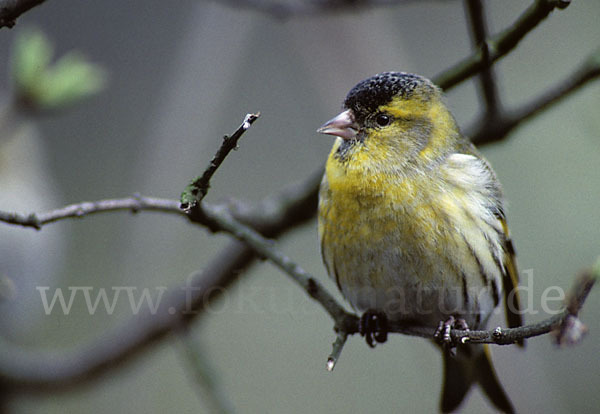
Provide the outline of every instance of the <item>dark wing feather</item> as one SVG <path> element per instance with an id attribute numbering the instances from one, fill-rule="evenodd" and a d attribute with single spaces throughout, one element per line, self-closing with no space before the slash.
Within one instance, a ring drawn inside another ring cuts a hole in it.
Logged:
<path id="1" fill-rule="evenodd" d="M 505 300 L 505 309 L 507 322 L 510 328 L 518 327 L 523 325 L 521 304 L 517 288 L 519 279 L 515 256 L 515 251 L 511 240 L 509 236 L 506 220 L 502 218 L 501 221 L 505 236 L 505 240 L 504 244 L 505 252 L 503 278 L 503 288 Z M 524 341 L 522 340 L 517 343 L 524 347 Z"/>

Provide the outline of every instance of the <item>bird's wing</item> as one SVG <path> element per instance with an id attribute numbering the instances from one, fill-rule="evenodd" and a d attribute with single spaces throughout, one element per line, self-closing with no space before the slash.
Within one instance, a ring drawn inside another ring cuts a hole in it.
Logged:
<path id="1" fill-rule="evenodd" d="M 515 252 L 512 241 L 509 236 L 508 227 L 505 218 L 499 218 L 505 234 L 504 245 L 505 254 L 504 258 L 503 287 L 505 299 L 505 306 L 506 316 L 509 327 L 518 327 L 523 325 L 521 304 L 517 288 L 519 280 L 518 270 L 516 265 Z M 518 344 L 523 345 L 523 341 Z"/>
<path id="2" fill-rule="evenodd" d="M 521 304 L 517 287 L 519 282 L 519 276 L 516 263 L 514 247 L 510 237 L 504 211 L 502 191 L 501 187 L 495 173 L 487 161 L 477 150 L 472 144 L 466 143 L 462 150 L 465 154 L 457 153 L 450 157 L 461 157 L 470 156 L 472 161 L 476 163 L 478 167 L 486 173 L 477 175 L 486 182 L 482 187 L 482 191 L 486 193 L 487 199 L 492 202 L 487 207 L 495 217 L 500 225 L 497 232 L 502 232 L 500 243 L 504 252 L 501 271 L 502 275 L 502 282 L 505 301 L 505 312 L 508 325 L 512 328 L 523 325 Z M 518 343 L 523 346 L 523 341 Z"/>

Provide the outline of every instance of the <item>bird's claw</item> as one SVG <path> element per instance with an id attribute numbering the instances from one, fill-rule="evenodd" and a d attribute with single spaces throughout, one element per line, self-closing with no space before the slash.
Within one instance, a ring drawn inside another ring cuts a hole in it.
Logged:
<path id="1" fill-rule="evenodd" d="M 469 330 L 468 325 L 464 319 L 460 318 L 455 318 L 454 316 L 450 316 L 446 321 L 440 321 L 435 333 L 434 337 L 444 348 L 449 350 L 451 353 L 455 353 L 455 345 L 450 334 L 452 329 Z"/>
<path id="2" fill-rule="evenodd" d="M 371 348 L 375 347 L 377 343 L 382 343 L 386 342 L 388 333 L 387 318 L 384 313 L 373 310 L 367 310 L 362 316 L 359 323 L 359 333 L 364 336 L 367 343 Z"/>

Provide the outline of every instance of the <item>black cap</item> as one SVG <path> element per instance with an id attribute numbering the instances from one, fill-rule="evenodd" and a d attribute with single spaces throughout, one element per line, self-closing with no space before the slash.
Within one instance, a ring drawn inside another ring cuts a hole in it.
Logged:
<path id="1" fill-rule="evenodd" d="M 380 106 L 390 102 L 394 96 L 398 96 L 403 99 L 407 99 L 414 95 L 417 90 L 421 91 L 420 95 L 425 98 L 437 88 L 427 79 L 419 75 L 401 72 L 384 72 L 371 77 L 360 82 L 349 92 L 344 102 L 344 107 L 354 111 L 358 120 L 375 111 Z"/>

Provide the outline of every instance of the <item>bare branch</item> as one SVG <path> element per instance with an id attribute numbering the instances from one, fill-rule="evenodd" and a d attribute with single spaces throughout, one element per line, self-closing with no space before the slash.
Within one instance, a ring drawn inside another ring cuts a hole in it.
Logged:
<path id="1" fill-rule="evenodd" d="M 255 114 L 247 114 L 242 123 L 234 133 L 230 136 L 224 136 L 223 141 L 210 163 L 202 175 L 191 182 L 186 188 L 182 196 L 182 202 L 180 207 L 188 214 L 193 215 L 196 211 L 199 204 L 206 195 L 210 186 L 210 180 L 230 152 L 237 147 L 238 141 L 241 137 L 260 116 L 260 112 Z"/>
<path id="2" fill-rule="evenodd" d="M 367 8 L 389 6 L 416 2 L 421 0 L 299 0 L 292 2 L 283 2 L 275 0 L 217 0 L 217 2 L 237 9 L 240 8 L 254 10 L 279 19 L 287 19 L 295 17 L 303 17 L 345 11 L 354 11 Z M 429 0 L 432 1 L 448 1 L 446 0 Z"/>
<path id="3" fill-rule="evenodd" d="M 226 209 L 208 208 L 203 206 L 204 214 L 222 230 L 229 233 L 241 241 L 247 244 L 257 253 L 262 257 L 268 259 L 290 277 L 295 282 L 303 288 L 307 294 L 320 303 L 335 321 L 343 321 L 346 317 L 347 313 L 341 305 L 339 305 L 332 295 L 324 288 L 316 278 L 307 272 L 276 248 L 273 242 L 267 239 L 251 228 L 242 224 L 233 218 Z"/>
<path id="4" fill-rule="evenodd" d="M 342 331 L 338 333 L 334 342 L 332 345 L 332 352 L 329 356 L 327 360 L 326 367 L 328 371 L 332 372 L 340 356 L 348 337 L 348 333 Z"/>
<path id="5" fill-rule="evenodd" d="M 449 89 L 480 72 L 507 54 L 532 30 L 556 8 L 563 9 L 569 5 L 571 1 L 565 0 L 536 0 L 534 4 L 525 11 L 510 28 L 482 43 L 480 49 L 472 55 L 463 60 L 441 74 L 434 78 L 434 82 L 445 90 Z"/>
<path id="6" fill-rule="evenodd" d="M 265 234 L 273 234 L 267 230 L 275 223 L 280 223 L 279 226 L 293 226 L 313 217 L 316 210 L 316 203 L 318 188 L 323 172 L 319 169 L 303 182 L 291 185 L 279 192 L 267 197 L 259 203 L 252 204 L 233 199 L 226 203 L 207 207 L 211 209 L 220 209 L 227 208 L 237 220 L 258 229 Z M 130 211 L 134 213 L 149 211 L 169 213 L 183 217 L 187 217 L 186 213 L 178 207 L 180 203 L 176 200 L 148 197 L 137 194 L 131 197 L 77 203 L 44 213 L 33 213 L 26 215 L 18 213 L 0 211 L 0 221 L 9 224 L 40 229 L 45 225 L 71 218 L 82 218 L 89 215 L 120 211 Z"/>
<path id="7" fill-rule="evenodd" d="M 236 241 L 231 243 L 200 272 L 190 275 L 186 284 L 165 294 L 156 313 L 147 312 L 139 314 L 120 328 L 104 334 L 100 339 L 61 354 L 26 351 L 2 346 L 0 354 L 0 384 L 4 391 L 35 393 L 70 389 L 100 378 L 115 368 L 121 368 L 174 331 L 191 322 L 201 315 L 238 277 L 240 273 L 254 263 L 256 256 L 248 246 Z M 318 185 L 323 171 L 319 170 L 302 183 L 293 185 L 253 206 L 236 202 L 231 214 L 254 227 L 268 237 L 276 237 L 312 219 L 316 210 Z M 176 200 L 163 200 L 153 205 L 163 206 L 164 201 L 168 211 L 183 215 Z M 143 211 L 145 204 L 138 205 L 131 199 L 115 200 L 122 204 L 120 210 L 130 210 L 132 205 L 138 206 L 138 211 Z M 53 222 L 61 218 L 74 217 L 68 214 L 56 214 L 52 212 L 47 215 L 57 218 Z M 110 203 L 93 203 L 97 206 L 109 207 Z M 90 214 L 113 210 L 85 211 Z M 70 211 L 67 207 L 56 211 Z M 140 197 L 145 200 L 161 200 Z"/>
<path id="8" fill-rule="evenodd" d="M 492 330 L 464 330 L 452 329 L 449 334 L 453 344 L 477 343 L 482 344 L 511 345 L 519 342 L 525 339 L 550 333 L 554 334 L 557 345 L 573 345 L 579 343 L 587 329 L 579 319 L 577 315 L 600 273 L 600 265 L 593 271 L 586 271 L 575 282 L 566 303 L 566 310 L 541 322 L 516 328 L 504 328 L 498 327 Z M 327 370 L 333 370 L 349 335 L 358 332 L 358 318 L 353 319 L 347 315 L 344 321 L 336 325 L 338 331 L 336 339 L 333 345 L 333 350 L 327 360 Z M 388 322 L 390 332 L 426 338 L 435 339 L 436 329 L 420 326 L 409 325 L 398 322 Z"/>
<path id="9" fill-rule="evenodd" d="M 0 28 L 5 27 L 12 28 L 16 23 L 16 19 L 22 14 L 34 7 L 44 2 L 46 0 L 0 0 Z"/>
<path id="10" fill-rule="evenodd" d="M 559 327 L 553 332 L 557 345 L 573 345 L 579 343 L 588 330 L 586 326 L 578 319 L 578 314 L 584 302 L 596 281 L 600 270 L 596 265 L 596 269 L 584 272 L 579 278 L 575 287 L 567 299 L 566 314 L 565 318 Z"/>
<path id="11" fill-rule="evenodd" d="M 69 205 L 58 209 L 43 213 L 24 215 L 17 213 L 4 212 L 0 211 L 0 221 L 10 224 L 19 225 L 26 227 L 32 227 L 39 230 L 44 225 L 52 223 L 69 218 L 82 218 L 88 215 L 107 212 L 122 211 L 129 211 L 136 213 L 142 211 L 153 211 L 176 214 L 185 217 L 186 215 L 179 207 L 179 203 L 175 200 L 146 197 L 137 194 L 133 196 L 119 199 L 111 199 L 88 202 L 83 202 Z"/>
<path id="12" fill-rule="evenodd" d="M 589 82 L 600 77 L 600 51 L 597 51 L 586 60 L 575 72 L 570 74 L 543 94 L 530 102 L 506 114 L 497 117 L 491 122 L 483 117 L 479 122 L 477 127 L 471 128 L 473 132 L 467 134 L 475 144 L 482 145 L 502 140 L 514 129 L 525 121 L 545 110 L 571 94 Z"/>
<path id="13" fill-rule="evenodd" d="M 251 264 L 254 257 L 250 249 L 237 242 L 232 242 L 200 272 L 190 275 L 186 286 L 165 293 L 156 312 L 147 311 L 137 315 L 121 327 L 108 333 L 86 345 L 61 353 L 27 351 L 2 344 L 0 355 L 0 382 L 5 392 L 34 393 L 66 390 L 83 385 L 101 377 L 116 368 L 126 366 L 125 362 L 130 362 L 173 332 L 199 315 L 217 299 L 220 295 L 238 276 L 240 272 Z"/>
<path id="14" fill-rule="evenodd" d="M 486 107 L 485 116 L 488 119 L 493 119 L 499 111 L 500 107 L 500 101 L 498 96 L 496 79 L 493 68 L 489 59 L 489 47 L 486 41 L 488 34 L 486 21 L 482 0 L 466 0 L 467 13 L 470 23 L 474 46 L 481 49 L 486 65 L 479 75 L 479 81 L 483 94 L 484 102 Z"/>
<path id="15" fill-rule="evenodd" d="M 565 311 L 548 319 L 538 323 L 516 328 L 511 328 L 503 329 L 499 327 L 491 331 L 465 331 L 453 330 L 450 335 L 455 343 L 485 343 L 503 345 L 508 345 L 513 344 L 520 340 L 549 333 L 558 330 L 557 339 L 565 334 L 565 323 L 576 317 L 595 282 L 597 278 L 590 272 L 585 272 L 584 276 L 577 278 L 571 290 Z M 569 344 L 575 344 L 576 342 L 570 340 Z M 556 340 L 561 343 L 559 339 Z"/>

